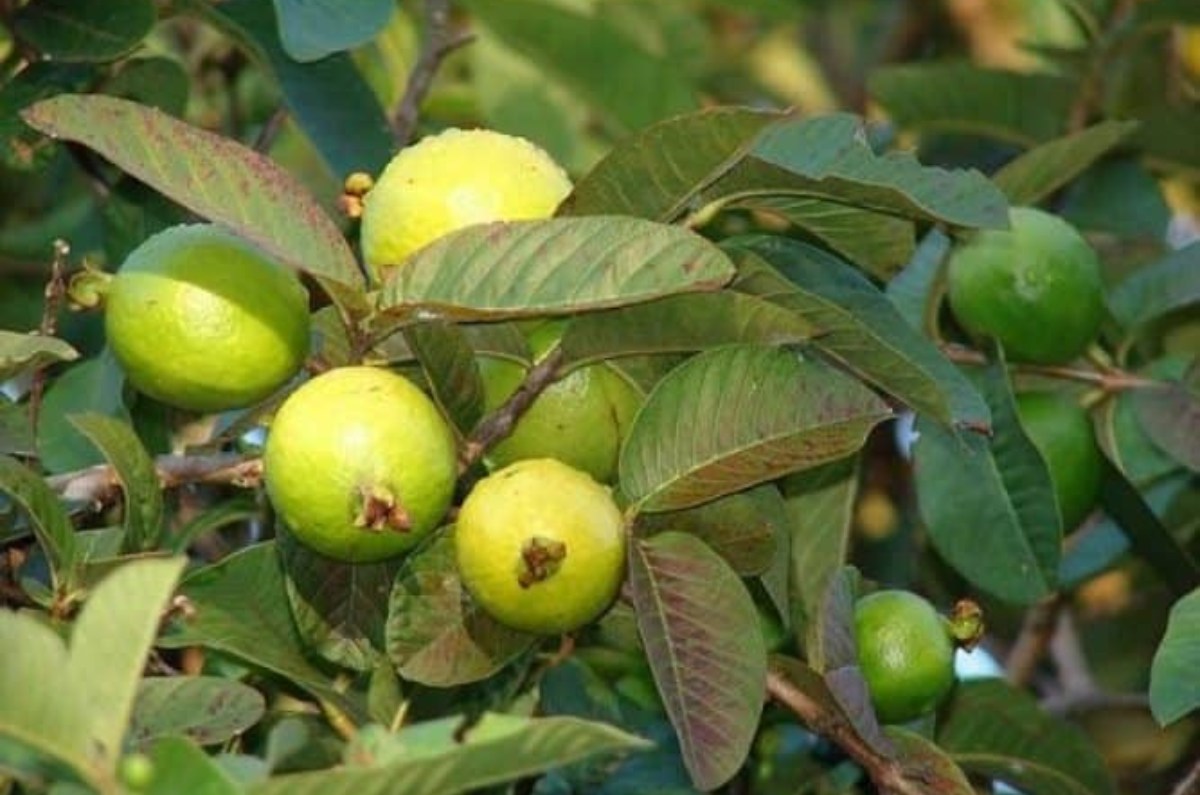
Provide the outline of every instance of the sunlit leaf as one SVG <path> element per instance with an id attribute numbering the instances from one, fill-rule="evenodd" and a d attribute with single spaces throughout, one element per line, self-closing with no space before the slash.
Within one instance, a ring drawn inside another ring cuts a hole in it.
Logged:
<path id="1" fill-rule="evenodd" d="M 1200 590 L 1195 590 L 1174 604 L 1172 608 L 1166 632 L 1155 654 L 1150 679 L 1150 706 L 1156 720 L 1163 725 L 1171 723 L 1200 707 L 1200 679 L 1195 674 L 1200 668 Z"/>

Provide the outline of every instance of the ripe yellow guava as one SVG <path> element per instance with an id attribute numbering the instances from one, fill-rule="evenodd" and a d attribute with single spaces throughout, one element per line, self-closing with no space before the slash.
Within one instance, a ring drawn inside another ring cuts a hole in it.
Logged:
<path id="1" fill-rule="evenodd" d="M 382 280 L 389 269 L 402 264 L 414 252 L 446 234 L 478 223 L 548 218 L 573 188 L 567 175 L 547 153 L 526 139 L 484 129 L 466 130 L 451 128 L 400 151 L 389 163 L 364 199 L 360 239 L 364 260 L 375 279 Z"/>
<path id="2" fill-rule="evenodd" d="M 266 398 L 296 374 L 308 353 L 310 324 L 307 293 L 295 274 L 240 237 L 213 225 L 186 225 L 169 228 L 147 239 L 130 254 L 108 285 L 105 308 L 105 325 L 108 344 L 134 388 L 164 403 L 193 411 L 212 412 L 244 407 Z"/>
<path id="3" fill-rule="evenodd" d="M 347 562 L 368 562 L 388 558 L 407 551 L 438 526 L 450 505 L 458 472 L 454 434 L 430 398 L 405 378 L 385 369 L 357 366 L 333 369 L 307 382 L 288 397 L 270 424 L 264 455 L 264 477 L 268 496 L 289 531 L 304 544 L 326 556 Z"/>
<path id="4" fill-rule="evenodd" d="M 626 542 L 623 518 L 609 490 L 584 473 L 552 458 L 519 461 L 480 480 L 469 493 L 460 510 L 454 536 L 458 567 L 464 586 L 484 611 L 508 627 L 539 634 L 568 633 L 596 619 L 614 600 L 624 575 Z"/>

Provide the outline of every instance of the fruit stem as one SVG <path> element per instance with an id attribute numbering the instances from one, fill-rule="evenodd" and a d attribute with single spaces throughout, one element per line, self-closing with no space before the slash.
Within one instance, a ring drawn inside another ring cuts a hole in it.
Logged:
<path id="1" fill-rule="evenodd" d="M 557 572 L 567 555 L 567 548 L 564 542 L 539 536 L 533 536 L 526 541 L 521 550 L 521 561 L 518 567 L 518 583 L 523 588 L 528 588 L 551 577 Z"/>
<path id="2" fill-rule="evenodd" d="M 50 266 L 50 277 L 45 286 L 42 318 L 39 327 L 39 332 L 42 336 L 53 337 L 57 331 L 59 311 L 66 291 L 64 274 L 70 250 L 69 244 L 64 239 L 56 239 L 53 244 Z M 28 406 L 30 427 L 36 429 L 47 376 L 47 366 L 42 366 L 33 371 Z"/>
<path id="3" fill-rule="evenodd" d="M 1010 363 L 1009 367 L 1013 372 L 1076 381 L 1094 385 L 1107 392 L 1163 386 L 1163 382 L 1140 377 L 1116 368 L 1103 371 L 1092 369 L 1079 369 L 1065 366 Z M 988 361 L 986 356 L 981 352 L 955 344 L 946 344 L 940 347 L 944 355 L 951 361 L 962 364 L 973 365 L 985 365 Z"/>

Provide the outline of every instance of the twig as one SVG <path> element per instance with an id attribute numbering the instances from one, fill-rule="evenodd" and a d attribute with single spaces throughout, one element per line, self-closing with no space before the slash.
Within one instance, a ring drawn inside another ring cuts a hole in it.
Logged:
<path id="1" fill-rule="evenodd" d="M 767 678 L 767 691 L 771 698 L 794 712 L 813 732 L 823 736 L 835 743 L 863 768 L 883 795 L 929 795 L 930 790 L 909 779 L 901 765 L 897 762 L 884 756 L 869 746 L 841 716 L 832 714 L 777 671 L 768 669 Z"/>
<path id="2" fill-rule="evenodd" d="M 61 239 L 56 239 L 53 244 L 53 253 L 50 266 L 51 273 L 44 290 L 43 312 L 39 328 L 40 336 L 52 337 L 57 333 L 58 317 L 66 291 L 65 268 L 70 249 L 69 243 Z M 33 372 L 29 401 L 29 421 L 36 433 L 37 423 L 46 384 L 47 366 L 41 366 Z"/>
<path id="3" fill-rule="evenodd" d="M 1179 782 L 1172 791 L 1170 795 L 1200 795 L 1200 759 L 1198 759 L 1185 776 Z"/>
<path id="4" fill-rule="evenodd" d="M 1028 684 L 1047 650 L 1053 637 L 1059 613 L 1065 603 L 1061 594 L 1054 594 L 1036 605 L 1027 612 L 1023 625 L 1011 651 L 1006 666 L 1007 679 L 1014 685 L 1021 686 Z"/>
<path id="5" fill-rule="evenodd" d="M 253 150 L 262 153 L 266 153 L 282 129 L 283 125 L 289 115 L 284 107 L 280 107 L 273 112 L 259 131 L 253 144 Z"/>
<path id="6" fill-rule="evenodd" d="M 1113 392 L 1125 390 L 1163 386 L 1163 382 L 1144 378 L 1116 369 L 1105 371 L 1090 369 L 1080 369 L 1063 366 L 1010 363 L 1010 368 L 1015 372 L 1081 382 L 1097 386 L 1105 392 Z M 975 365 L 987 365 L 987 357 L 978 351 L 955 344 L 946 344 L 941 346 L 942 353 L 951 361 L 962 364 Z"/>
<path id="7" fill-rule="evenodd" d="M 262 458 L 231 454 L 201 456 L 165 455 L 155 458 L 155 466 L 161 487 L 171 488 L 191 483 L 228 484 L 246 488 L 256 487 L 262 478 Z M 97 504 L 104 504 L 121 484 L 112 466 L 98 465 L 85 469 L 53 476 L 47 479 L 48 486 L 66 499 Z"/>
<path id="8" fill-rule="evenodd" d="M 470 42 L 474 36 L 470 34 L 454 34 L 450 29 L 450 0 L 425 0 L 425 32 L 418 60 L 408 77 L 405 92 L 393 116 L 391 124 L 394 141 L 397 147 L 403 147 L 411 140 L 417 124 L 420 106 L 430 89 L 437 71 L 443 59 L 456 49 Z"/>
<path id="9" fill-rule="evenodd" d="M 502 405 L 481 421 L 460 453 L 459 470 L 464 472 L 480 459 L 485 451 L 510 433 L 520 418 L 542 392 L 562 375 L 560 371 L 565 356 L 561 348 L 556 347 L 529 371 L 524 381 L 514 394 Z"/>

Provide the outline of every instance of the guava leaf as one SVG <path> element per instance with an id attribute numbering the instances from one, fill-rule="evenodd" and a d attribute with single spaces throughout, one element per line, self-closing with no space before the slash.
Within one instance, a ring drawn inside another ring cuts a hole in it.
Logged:
<path id="1" fill-rule="evenodd" d="M 56 362 L 76 360 L 80 354 L 71 345 L 60 339 L 39 334 L 0 330 L 0 381 L 5 381 L 20 373 L 33 370 Z"/>
<path id="2" fill-rule="evenodd" d="M 951 170 L 921 165 L 911 154 L 899 151 L 877 156 L 868 144 L 861 119 L 849 114 L 833 114 L 805 119 L 789 118 L 767 128 L 755 143 L 749 155 L 703 192 L 704 201 L 741 201 L 750 197 L 803 195 L 910 219 L 946 223 L 954 226 L 1000 228 L 1007 226 L 1007 202 L 1003 194 L 982 174 L 974 170 Z"/>
<path id="3" fill-rule="evenodd" d="M 1142 427 L 1154 444 L 1167 453 L 1175 460 L 1195 472 L 1200 472 L 1200 395 L 1181 384 L 1176 383 L 1154 388 L 1135 390 L 1132 398 Z"/>
<path id="4" fill-rule="evenodd" d="M 177 0 L 186 11 L 209 22 L 246 47 L 261 67 L 275 78 L 288 109 L 337 180 L 355 171 L 378 173 L 390 159 L 394 146 L 387 119 L 376 97 L 349 53 L 338 52 L 305 64 L 295 61 L 282 46 L 273 4 L 258 0 L 228 0 L 214 4 L 205 0 Z M 336 4 L 343 9 L 382 5 L 382 0 L 367 0 L 362 2 Z"/>
<path id="5" fill-rule="evenodd" d="M 193 211 L 235 231 L 289 265 L 313 275 L 340 306 L 358 313 L 365 309 L 363 277 L 341 231 L 295 178 L 265 156 L 236 142 L 192 126 L 160 112 L 126 100 L 98 95 L 60 95 L 28 107 L 21 115 L 29 125 L 52 137 L 78 142 L 94 150 L 130 174 Z"/>
<path id="6" fill-rule="evenodd" d="M 86 91 L 95 79 L 95 69 L 78 64 L 35 61 L 5 81 L 0 88 L 0 162 L 15 171 L 28 172 L 43 168 L 56 156 L 62 152 L 62 147 L 26 125 L 20 116 L 21 111 L 40 100 L 65 92 Z M 67 222 L 63 226 L 71 226 L 72 218 L 92 212 L 95 204 L 86 197 L 83 202 L 62 201 L 46 215 L 45 221 Z M 44 232 L 39 235 L 37 256 L 44 256 L 46 241 L 60 232 Z"/>
<path id="7" fill-rule="evenodd" d="M 83 700 L 76 708 L 88 713 L 90 728 L 89 752 L 113 770 L 122 750 L 122 743 L 133 707 L 140 679 L 163 612 L 186 562 L 183 558 L 130 560 L 114 570 L 93 589 L 72 628 L 69 658 L 64 677 L 85 683 Z"/>
<path id="8" fill-rule="evenodd" d="M 61 637 L 46 623 L 32 614 L 0 609 L 0 644 L 4 649 L 20 651 L 7 654 L 4 665 L 0 666 L 0 740 L 12 742 L 68 767 L 85 781 L 99 778 L 93 765 L 90 716 L 84 707 L 86 680 L 68 677 L 68 650 Z M 53 680 L 54 687 L 30 685 Z"/>
<path id="9" fill-rule="evenodd" d="M 396 10 L 392 0 L 360 0 L 354 3 L 345 3 L 340 0 L 274 0 L 282 44 L 289 56 L 298 61 L 315 61 L 331 54 L 352 48 L 373 38 L 388 21 Z"/>
<path id="10" fill-rule="evenodd" d="M 10 456 L 0 456 L 0 491 L 27 514 L 34 534 L 50 566 L 51 581 L 54 588 L 61 591 L 73 588 L 77 576 L 78 550 L 74 528 L 65 509 L 55 493 L 50 490 L 43 479 Z"/>
<path id="11" fill-rule="evenodd" d="M 1139 126 L 1139 122 L 1107 120 L 1076 133 L 1044 143 L 1026 152 L 1008 163 L 991 178 L 1013 205 L 1034 205 L 1068 183 L 1128 138 Z"/>
<path id="12" fill-rule="evenodd" d="M 914 330 L 928 334 L 927 330 L 936 329 L 939 291 L 943 274 L 943 266 L 951 249 L 952 242 L 949 236 L 940 230 L 934 228 L 922 239 L 912 257 L 905 267 L 886 284 L 885 293 L 900 314 Z"/>
<path id="13" fill-rule="evenodd" d="M 538 637 L 500 625 L 471 600 L 458 575 L 452 528 L 447 528 L 408 556 L 395 580 L 388 605 L 386 644 L 388 655 L 403 678 L 434 687 L 447 687 L 478 681 L 492 675 L 537 641 Z"/>
<path id="14" fill-rule="evenodd" d="M 559 82 L 590 105 L 603 119 L 620 132 L 639 130 L 664 118 L 696 109 L 697 101 L 694 91 L 674 65 L 649 53 L 602 17 L 580 14 L 563 6 L 541 0 L 510 0 L 500 3 L 483 0 L 467 0 L 464 5 L 476 20 L 510 47 L 526 56 L 551 79 Z"/>
<path id="15" fill-rule="evenodd" d="M 160 738 L 182 734 L 200 745 L 214 745 L 222 743 L 242 733 L 257 723 L 265 713 L 264 697 L 255 689 L 239 682 L 214 676 L 170 676 L 145 678 L 139 684 L 131 719 L 127 741 L 136 748 L 147 750 Z"/>
<path id="16" fill-rule="evenodd" d="M 608 358 L 644 354 L 687 353 L 733 343 L 758 343 L 782 345 L 805 341 L 813 335 L 812 327 L 795 313 L 759 297 L 730 291 L 719 291 L 671 296 L 631 306 L 580 315 L 570 321 L 560 342 L 566 361 L 576 366 Z"/>
<path id="17" fill-rule="evenodd" d="M 859 273 L 830 254 L 801 242 L 772 236 L 758 235 L 732 238 L 723 244 L 736 260 L 740 273 L 734 288 L 761 296 L 797 313 L 817 330 L 812 344 L 845 365 L 848 369 L 914 408 L 944 424 L 986 427 L 990 420 L 988 408 L 978 392 L 926 337 L 910 327 L 887 298 Z"/>
<path id="18" fill-rule="evenodd" d="M 1200 589 L 1194 591 L 1177 601 L 1171 610 L 1165 634 L 1155 654 L 1150 675 L 1150 706 L 1155 719 L 1164 726 L 1179 719 L 1200 707 L 1200 679 L 1195 674 L 1200 668 Z"/>
<path id="19" fill-rule="evenodd" d="M 1107 296 L 1108 305 L 1119 322 L 1130 331 L 1171 312 L 1200 303 L 1200 242 L 1194 242 L 1156 262 L 1138 269 L 1112 289 Z"/>
<path id="20" fill-rule="evenodd" d="M 1200 173 L 1200 111 L 1190 104 L 1178 104 L 1164 102 L 1164 104 L 1143 110 L 1138 114 L 1142 124 L 1132 141 L 1132 145 L 1140 150 L 1147 164 L 1156 169 L 1182 172 L 1194 180 Z"/>
<path id="21" fill-rule="evenodd" d="M 745 488 L 842 457 L 859 449 L 871 428 L 891 415 L 886 405 L 864 386 L 817 360 L 800 360 L 793 352 L 764 346 L 736 345 L 705 351 L 682 365 L 659 382 L 637 416 L 621 451 L 619 470 L 622 491 L 638 510 L 663 511 L 689 507 Z"/>
<path id="22" fill-rule="evenodd" d="M 618 216 L 581 217 L 474 225 L 443 237 L 418 252 L 390 274 L 379 295 L 379 309 L 407 313 L 428 312 L 448 319 L 487 320 L 579 312 L 632 304 L 677 293 L 718 288 L 734 276 L 728 257 L 705 239 L 682 228 Z"/>
<path id="23" fill-rule="evenodd" d="M 1102 759 L 1082 731 L 1068 723 L 1054 718 L 1044 711 L 1029 694 L 997 678 L 959 682 L 939 724 L 936 736 L 938 745 L 967 772 L 1001 780 L 1015 787 L 1043 795 L 1114 795 L 1115 787 Z"/>
<path id="24" fill-rule="evenodd" d="M 185 113 L 191 87 L 191 79 L 186 69 L 179 61 L 168 57 L 155 56 L 130 59 L 122 64 L 120 70 L 105 83 L 103 90 L 105 94 L 135 101 L 143 105 L 155 107 L 177 117 L 182 117 Z"/>
<path id="25" fill-rule="evenodd" d="M 288 534 L 280 534 L 276 542 L 284 570 L 287 593 L 296 627 L 306 648 L 325 660 L 358 671 L 370 671 L 383 655 L 383 640 L 388 594 L 400 563 L 394 560 L 365 564 L 346 563 L 330 559 L 306 547 Z"/>
<path id="26" fill-rule="evenodd" d="M 981 134 L 1025 146 L 1033 146 L 1059 137 L 1066 132 L 1066 122 L 1079 90 L 1076 80 L 1047 73 L 1022 73 L 990 69 L 969 64 L 944 62 L 883 67 L 873 72 L 868 83 L 870 92 L 899 126 L 934 132 L 958 132 L 977 135 Z"/>
<path id="27" fill-rule="evenodd" d="M 897 726 L 890 726 L 885 729 L 888 739 L 895 745 L 905 778 L 911 783 L 942 795 L 973 795 L 977 792 L 960 767 L 941 749 L 934 743 L 916 732 Z"/>
<path id="28" fill-rule="evenodd" d="M 737 492 L 693 508 L 663 513 L 645 514 L 640 518 L 639 528 L 651 533 L 668 530 L 689 533 L 700 538 L 742 576 L 760 574 L 769 566 L 777 553 L 777 539 L 788 532 L 788 518 L 778 489 L 768 483 L 748 490 Z"/>
<path id="29" fill-rule="evenodd" d="M 1183 595 L 1200 585 L 1200 566 L 1190 553 L 1165 526 L 1147 503 L 1145 498 L 1109 460 L 1105 458 L 1100 489 L 1100 507 L 1121 529 L 1128 538 L 1134 552 L 1144 559 L 1176 594 Z"/>
<path id="30" fill-rule="evenodd" d="M 456 795 L 529 776 L 603 754 L 638 752 L 650 746 L 646 741 L 605 724 L 568 717 L 531 718 L 490 713 L 465 731 L 460 731 L 460 721 L 453 718 L 407 727 L 398 733 L 382 737 L 384 763 L 347 765 L 332 769 L 276 776 L 248 788 L 253 795 L 387 795 L 402 792 L 406 795 Z"/>
<path id="31" fill-rule="evenodd" d="M 734 571 L 699 539 L 686 533 L 666 532 L 647 539 L 639 539 L 631 546 L 629 583 L 640 632 L 659 692 L 678 736 L 684 761 L 697 788 L 704 790 L 716 789 L 734 775 L 746 759 L 762 710 L 766 678 L 766 653 L 753 600 Z"/>
<path id="32" fill-rule="evenodd" d="M 103 455 L 70 421 L 70 416 L 85 413 L 96 413 L 128 420 L 130 415 L 123 401 L 124 373 L 107 348 L 99 356 L 75 363 L 53 381 L 45 393 L 36 428 L 36 443 L 40 463 L 50 473 L 62 473 L 83 468 L 103 462 Z"/>
<path id="33" fill-rule="evenodd" d="M 0 454 L 23 457 L 32 456 L 36 448 L 26 406 L 0 398 Z"/>
<path id="34" fill-rule="evenodd" d="M 436 401 L 445 416 L 449 418 L 462 437 L 469 434 L 484 414 L 484 388 L 481 373 L 469 340 L 460 327 L 443 321 L 427 321 L 406 328 L 404 334 L 410 348 L 415 354 Z"/>
<path id="35" fill-rule="evenodd" d="M 818 619 L 821 602 L 832 578 L 847 561 L 854 505 L 858 482 L 858 456 L 850 456 L 807 471 L 790 475 L 782 481 L 781 486 L 790 523 L 790 541 L 789 578 L 791 595 L 791 618 L 796 636 L 804 638 L 811 624 Z"/>
<path id="36" fill-rule="evenodd" d="M 124 493 L 124 551 L 134 552 L 158 548 L 162 536 L 164 512 L 162 492 L 154 461 L 149 455 L 132 427 L 123 421 L 97 413 L 70 415 L 68 420 L 99 449 L 115 472 Z"/>
<path id="37" fill-rule="evenodd" d="M 1156 251 L 1160 241 L 1171 241 L 1169 234 L 1173 211 L 1166 201 L 1163 186 L 1137 153 L 1129 151 L 1119 156 L 1109 157 L 1093 165 L 1067 188 L 1056 210 L 1061 217 L 1084 233 L 1105 233 L 1133 245 L 1149 243 Z"/>
<path id="38" fill-rule="evenodd" d="M 653 124 L 620 143 L 576 184 L 573 192 L 559 209 L 559 214 L 574 215 L 621 214 L 665 222 L 673 221 L 687 212 L 695 210 L 699 193 L 745 155 L 763 129 L 784 117 L 779 114 L 734 107 L 719 107 L 682 115 Z"/>
<path id="39" fill-rule="evenodd" d="M 171 533 L 165 545 L 168 551 L 174 554 L 184 554 L 194 541 L 206 534 L 227 526 L 252 519 L 262 514 L 261 507 L 255 505 L 253 499 L 248 495 L 242 499 L 235 498 L 224 500 L 199 513 Z"/>
<path id="40" fill-rule="evenodd" d="M 809 196 L 797 195 L 771 196 L 745 196 L 730 202 L 729 207 L 750 209 L 775 214 L 805 231 L 845 258 L 882 280 L 890 279 L 911 257 L 915 248 L 914 222 L 895 216 L 863 209 L 852 205 Z"/>
<path id="41" fill-rule="evenodd" d="M 1200 25 L 1200 8 L 1187 0 L 1160 0 L 1145 7 L 1139 5 L 1134 11 L 1132 22 L 1139 34 L 1145 34 L 1157 29 L 1166 28 L 1172 25 Z"/>
<path id="42" fill-rule="evenodd" d="M 151 0 L 91 0 L 81 3 L 70 0 L 37 0 L 18 9 L 11 22 L 14 34 L 48 59 L 59 61 L 111 61 L 134 49 L 150 31 L 156 20 L 156 10 Z"/>
<path id="43" fill-rule="evenodd" d="M 1047 464 L 1019 424 L 1011 386 L 1002 359 L 997 358 L 983 370 L 978 381 L 994 418 L 992 439 L 973 432 L 954 432 L 930 423 L 918 421 L 920 437 L 914 448 L 915 483 L 919 509 L 935 548 L 950 565 L 975 585 L 1004 600 L 1028 605 L 1045 596 L 1055 587 L 1062 530 L 1057 504 Z M 963 516 L 972 518 L 964 525 Z"/>
<path id="44" fill-rule="evenodd" d="M 295 627 L 289 608 L 285 581 L 275 542 L 269 541 L 243 548 L 218 562 L 192 571 L 185 578 L 178 591 L 192 606 L 187 615 L 175 618 L 158 641 L 160 647 L 175 648 L 198 645 L 218 650 L 281 676 L 320 699 L 333 705 L 358 722 L 365 716 L 362 706 L 338 689 L 330 679 L 307 660 L 303 643 Z"/>
<path id="45" fill-rule="evenodd" d="M 154 776 L 148 787 L 143 792 L 147 795 L 172 795 L 176 793 L 202 793 L 206 795 L 243 795 L 245 790 L 211 757 L 186 737 L 173 736 L 163 738 L 156 743 L 150 753 Z"/>

